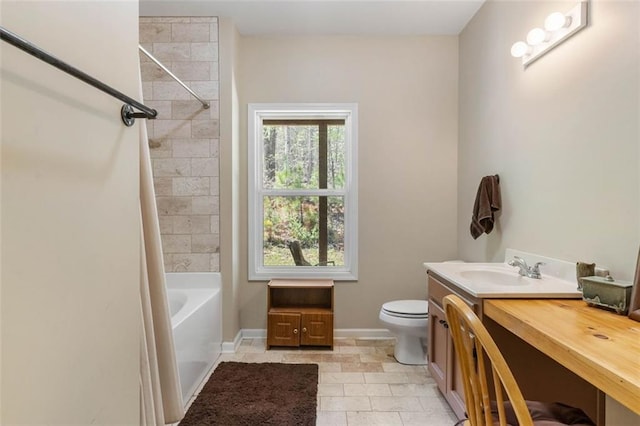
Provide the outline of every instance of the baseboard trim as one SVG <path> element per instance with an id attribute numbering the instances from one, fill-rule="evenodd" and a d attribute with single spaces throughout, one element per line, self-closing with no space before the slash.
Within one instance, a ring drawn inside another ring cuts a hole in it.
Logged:
<path id="1" fill-rule="evenodd" d="M 351 338 L 360 339 L 369 339 L 373 340 L 380 339 L 390 339 L 394 337 L 388 329 L 334 329 L 334 339 L 341 339 Z M 222 342 L 222 353 L 235 353 L 243 339 L 266 338 L 266 329 L 240 329 L 232 342 Z"/>
<path id="2" fill-rule="evenodd" d="M 233 341 L 229 342 L 223 342 L 222 344 L 221 353 L 235 353 L 240 345 L 243 337 L 242 332 L 242 330 L 239 330 L 235 337 Z"/>
<path id="3" fill-rule="evenodd" d="M 266 338 L 267 334 L 267 333 L 266 329 L 242 329 L 242 338 Z"/>
<path id="4" fill-rule="evenodd" d="M 388 329 L 335 329 L 334 332 L 334 338 L 345 338 L 368 339 L 389 339 L 394 337 Z"/>

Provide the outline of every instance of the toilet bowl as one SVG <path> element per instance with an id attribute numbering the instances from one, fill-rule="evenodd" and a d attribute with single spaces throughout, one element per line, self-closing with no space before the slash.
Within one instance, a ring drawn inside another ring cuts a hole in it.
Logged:
<path id="1" fill-rule="evenodd" d="M 426 300 L 398 300 L 389 302 L 383 304 L 379 314 L 379 318 L 386 328 L 389 329 L 396 339 L 394 351 L 394 357 L 399 363 L 413 365 L 424 365 L 428 364 L 427 353 L 428 323 L 428 305 Z"/>

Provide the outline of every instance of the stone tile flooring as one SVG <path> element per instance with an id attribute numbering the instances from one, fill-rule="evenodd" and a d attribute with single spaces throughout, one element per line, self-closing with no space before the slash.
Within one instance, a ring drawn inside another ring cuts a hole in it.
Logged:
<path id="1" fill-rule="evenodd" d="M 281 349 L 265 350 L 265 339 L 244 339 L 236 354 L 222 354 L 218 361 L 306 363 L 317 363 L 319 367 L 318 404 L 317 426 L 396 425 L 423 425 L 439 426 L 454 425 L 457 419 L 440 393 L 425 366 L 408 366 L 397 363 L 393 357 L 393 340 L 335 339 L 333 350 Z"/>

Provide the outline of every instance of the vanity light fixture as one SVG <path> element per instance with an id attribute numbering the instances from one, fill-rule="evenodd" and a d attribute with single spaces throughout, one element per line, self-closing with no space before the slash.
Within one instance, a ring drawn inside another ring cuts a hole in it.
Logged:
<path id="1" fill-rule="evenodd" d="M 530 54 L 532 50 L 530 46 L 527 43 L 520 41 L 515 43 L 514 43 L 511 49 L 511 55 L 517 58 L 525 56 Z"/>
<path id="2" fill-rule="evenodd" d="M 519 41 L 513 44 L 511 48 L 511 55 L 517 58 L 522 58 L 523 67 L 526 67 L 540 57 L 586 26 L 587 22 L 587 1 L 581 1 L 566 13 L 556 12 L 552 13 L 545 19 L 544 28 L 534 28 L 527 34 L 526 41 Z"/>
<path id="3" fill-rule="evenodd" d="M 571 22 L 571 17 L 564 14 L 560 12 L 554 12 L 548 16 L 545 20 L 544 26 L 547 31 L 551 32 L 559 30 L 559 29 L 567 27 Z"/>
<path id="4" fill-rule="evenodd" d="M 532 46 L 536 46 L 544 42 L 549 41 L 550 37 L 550 33 L 541 28 L 535 28 L 528 32 L 526 40 L 528 44 Z"/>

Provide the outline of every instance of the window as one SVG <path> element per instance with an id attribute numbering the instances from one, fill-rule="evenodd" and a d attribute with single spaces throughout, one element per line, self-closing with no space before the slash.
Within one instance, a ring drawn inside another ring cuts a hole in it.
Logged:
<path id="1" fill-rule="evenodd" d="M 248 119 L 249 165 L 249 280 L 264 280 L 274 278 L 311 278 L 318 277 L 348 280 L 357 279 L 357 104 L 249 104 Z"/>

